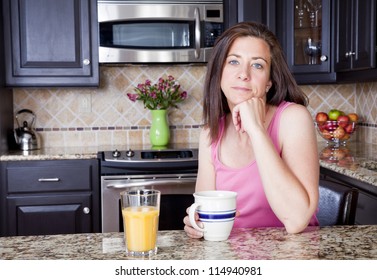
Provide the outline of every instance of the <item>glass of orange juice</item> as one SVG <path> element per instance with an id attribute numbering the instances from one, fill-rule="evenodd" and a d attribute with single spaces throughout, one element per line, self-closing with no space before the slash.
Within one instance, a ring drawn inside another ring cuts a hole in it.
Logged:
<path id="1" fill-rule="evenodd" d="M 157 253 L 157 244 L 156 246 L 159 217 L 160 205 L 160 191 L 149 189 L 134 189 L 132 190 L 124 191 L 120 193 L 121 199 L 122 212 L 124 227 L 124 232 L 127 255 L 136 257 L 151 256 Z"/>

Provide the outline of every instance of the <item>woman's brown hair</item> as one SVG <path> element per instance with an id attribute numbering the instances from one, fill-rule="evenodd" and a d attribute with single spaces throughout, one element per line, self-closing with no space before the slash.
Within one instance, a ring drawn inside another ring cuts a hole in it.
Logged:
<path id="1" fill-rule="evenodd" d="M 307 98 L 297 84 L 287 65 L 283 51 L 276 36 L 264 25 L 255 22 L 243 22 L 235 25 L 226 30 L 217 40 L 213 49 L 212 54 L 207 66 L 207 70 L 204 88 L 203 115 L 204 125 L 210 129 L 211 142 L 215 142 L 219 136 L 219 119 L 230 112 L 226 97 L 221 89 L 221 78 L 224 65 L 227 55 L 232 44 L 237 38 L 249 36 L 262 39 L 269 45 L 271 57 L 271 66 L 270 77 L 272 82 L 272 86 L 267 93 L 266 100 L 267 104 L 278 106 L 283 101 L 292 102 L 306 106 L 307 104 Z"/>

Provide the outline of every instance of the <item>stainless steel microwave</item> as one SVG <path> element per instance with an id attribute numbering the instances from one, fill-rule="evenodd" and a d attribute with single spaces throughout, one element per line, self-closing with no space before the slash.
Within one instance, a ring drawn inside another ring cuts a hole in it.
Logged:
<path id="1" fill-rule="evenodd" d="M 138 1 L 121 0 L 117 1 L 105 0 L 98 0 L 99 35 L 99 63 L 204 63 L 208 61 L 216 38 L 222 33 L 224 28 L 223 17 L 223 0 L 187 0 L 183 1 L 175 0 L 160 0 Z"/>

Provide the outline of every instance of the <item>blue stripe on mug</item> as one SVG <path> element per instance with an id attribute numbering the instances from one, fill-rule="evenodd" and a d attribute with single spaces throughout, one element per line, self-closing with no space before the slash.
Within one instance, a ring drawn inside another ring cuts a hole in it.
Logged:
<path id="1" fill-rule="evenodd" d="M 201 221 L 208 220 L 230 220 L 234 219 L 236 212 L 235 210 L 227 211 L 220 211 L 216 212 L 212 211 L 202 211 L 200 210 L 196 212 L 198 212 L 199 218 Z"/>

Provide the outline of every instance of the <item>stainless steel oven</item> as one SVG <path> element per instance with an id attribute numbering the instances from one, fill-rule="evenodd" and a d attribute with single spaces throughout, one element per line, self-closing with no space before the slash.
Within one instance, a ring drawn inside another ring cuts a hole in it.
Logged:
<path id="1" fill-rule="evenodd" d="M 186 214 L 186 208 L 193 203 L 193 196 L 197 174 L 198 154 L 197 149 L 166 149 L 162 150 L 132 150 L 99 152 L 101 180 L 101 208 L 102 232 L 116 232 L 123 231 L 123 226 L 120 202 L 120 192 L 124 190 L 135 188 L 149 188 L 161 190 L 161 200 L 159 226 L 159 230 L 183 229 L 183 219 Z"/>
<path id="2" fill-rule="evenodd" d="M 137 1 L 127 0 L 98 0 L 99 42 L 99 63 L 184 63 L 207 62 L 216 39 L 223 31 L 224 27 L 223 10 L 223 0 L 187 0 L 183 1 L 173 0 L 141 0 Z"/>

